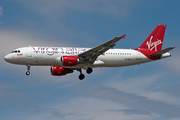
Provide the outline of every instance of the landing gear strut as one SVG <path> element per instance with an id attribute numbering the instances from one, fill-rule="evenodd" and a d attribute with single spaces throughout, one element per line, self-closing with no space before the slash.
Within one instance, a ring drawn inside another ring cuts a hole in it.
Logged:
<path id="1" fill-rule="evenodd" d="M 83 74 L 82 73 L 81 67 L 80 69 L 76 70 L 80 72 L 79 79 L 82 80 L 85 78 L 85 75 Z"/>
<path id="2" fill-rule="evenodd" d="M 28 72 L 27 70 L 26 75 L 30 75 L 30 65 L 27 65 Z"/>

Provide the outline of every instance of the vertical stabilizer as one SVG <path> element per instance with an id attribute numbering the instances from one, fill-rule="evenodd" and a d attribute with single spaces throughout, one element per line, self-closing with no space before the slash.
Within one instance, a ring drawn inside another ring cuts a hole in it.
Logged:
<path id="1" fill-rule="evenodd" d="M 138 49 L 144 50 L 155 51 L 153 52 L 161 51 L 164 37 L 165 33 L 166 25 L 158 25 L 148 37 L 144 42 Z"/>

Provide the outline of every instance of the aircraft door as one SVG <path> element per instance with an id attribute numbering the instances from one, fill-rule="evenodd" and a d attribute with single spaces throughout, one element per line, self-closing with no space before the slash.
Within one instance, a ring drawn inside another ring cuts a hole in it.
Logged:
<path id="1" fill-rule="evenodd" d="M 32 57 L 32 46 L 31 48 L 30 46 L 26 48 L 26 57 Z"/>

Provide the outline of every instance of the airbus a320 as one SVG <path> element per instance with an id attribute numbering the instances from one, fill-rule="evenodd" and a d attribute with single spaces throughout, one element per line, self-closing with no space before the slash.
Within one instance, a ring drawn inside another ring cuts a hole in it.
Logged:
<path id="1" fill-rule="evenodd" d="M 171 54 L 167 52 L 169 51 L 175 48 L 176 47 L 170 47 L 162 50 L 163 41 L 166 28 L 166 25 L 158 25 L 143 43 L 141 46 L 135 49 L 114 49 L 114 45 L 115 46 L 117 41 L 121 40 L 122 38 L 125 39 L 125 35 L 118 37 L 117 37 L 102 44 L 93 48 L 87 48 L 65 47 L 44 47 L 34 46 L 24 47 L 18 48 L 14 50 L 9 54 L 4 57 L 5 61 L 9 62 L 9 63 L 21 65 L 25 65 L 27 66 L 27 70 L 26 75 L 30 75 L 30 66 L 51 66 L 50 70 L 52 75 L 55 76 L 62 76 L 67 74 L 72 73 L 76 70 L 80 72 L 79 79 L 82 80 L 86 77 L 85 76 L 82 72 L 82 69 L 86 70 L 87 74 L 89 74 L 93 72 L 93 68 L 102 67 L 118 67 L 134 65 L 153 61 L 162 59 L 168 57 L 172 56 L 171 55 Z"/>

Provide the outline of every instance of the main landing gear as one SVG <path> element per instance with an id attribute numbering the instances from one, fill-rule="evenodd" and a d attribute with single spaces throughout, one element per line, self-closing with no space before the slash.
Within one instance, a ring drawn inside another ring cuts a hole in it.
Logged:
<path id="1" fill-rule="evenodd" d="M 82 69 L 81 68 L 76 70 L 80 72 L 79 79 L 82 80 L 86 77 L 84 76 L 86 75 L 82 74 Z M 93 69 L 89 67 L 88 68 L 86 71 L 88 75 L 89 74 L 93 72 Z"/>
<path id="2" fill-rule="evenodd" d="M 27 70 L 26 75 L 30 75 L 30 65 L 27 65 L 28 72 Z"/>
<path id="3" fill-rule="evenodd" d="M 79 77 L 80 80 L 82 80 L 86 77 L 85 76 L 84 74 L 80 74 Z"/>
<path id="4" fill-rule="evenodd" d="M 89 74 L 93 72 L 93 69 L 89 67 L 87 67 L 89 68 L 85 71 Z"/>
<path id="5" fill-rule="evenodd" d="M 82 80 L 86 77 L 84 76 L 86 75 L 82 74 L 82 69 L 81 68 L 76 70 L 80 72 L 79 79 Z"/>

